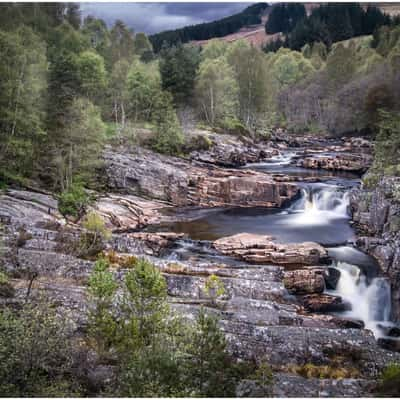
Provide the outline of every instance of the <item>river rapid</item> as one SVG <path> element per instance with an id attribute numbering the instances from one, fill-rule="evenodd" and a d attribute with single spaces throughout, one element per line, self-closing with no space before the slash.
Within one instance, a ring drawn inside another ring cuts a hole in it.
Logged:
<path id="1" fill-rule="evenodd" d="M 360 183 L 359 176 L 353 174 L 301 168 L 294 165 L 293 161 L 297 155 L 295 151 L 286 151 L 266 162 L 251 164 L 244 167 L 271 174 L 283 174 L 297 177 L 301 188 L 299 197 L 281 209 L 267 209 L 253 208 L 200 210 L 187 214 L 185 222 L 177 222 L 168 227 L 172 231 L 186 233 L 191 240 L 183 240 L 177 250 L 169 257 L 177 259 L 186 258 L 194 254 L 208 258 L 222 258 L 213 251 L 208 241 L 243 232 L 262 234 L 273 236 L 277 241 L 287 243 L 314 241 L 326 247 L 332 260 L 330 267 L 340 270 L 340 277 L 335 290 L 326 290 L 326 293 L 340 296 L 348 304 L 350 309 L 336 314 L 364 321 L 366 328 L 371 330 L 377 338 L 384 337 L 384 328 L 392 325 L 390 321 L 390 286 L 386 279 L 380 276 L 379 267 L 374 259 L 356 249 L 353 245 L 355 233 L 350 224 L 349 201 L 349 191 Z"/>

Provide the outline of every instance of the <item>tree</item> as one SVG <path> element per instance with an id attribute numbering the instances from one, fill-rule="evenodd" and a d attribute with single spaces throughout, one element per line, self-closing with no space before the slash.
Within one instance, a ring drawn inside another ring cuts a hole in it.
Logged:
<path id="1" fill-rule="evenodd" d="M 114 64 L 110 78 L 109 89 L 110 87 L 110 99 L 112 102 L 112 112 L 111 114 L 114 118 L 115 124 L 120 126 L 124 128 L 126 121 L 126 106 L 128 99 L 127 81 L 128 73 L 130 67 L 129 62 L 125 59 L 123 59 L 118 61 Z"/>
<path id="2" fill-rule="evenodd" d="M 109 63 L 109 70 L 113 67 L 115 63 L 124 59 L 128 62 L 131 62 L 134 55 L 134 34 L 133 30 L 127 28 L 123 21 L 117 20 L 114 24 L 110 32 L 110 43 L 108 63 Z"/>
<path id="3" fill-rule="evenodd" d="M 45 133 L 45 101 L 47 85 L 47 63 L 45 45 L 31 29 L 22 26 L 14 33 L 5 33 L 0 31 L 0 52 L 3 56 L 0 60 L 0 130 L 1 134 L 0 143 L 0 165 L 4 175 L 19 176 L 31 175 L 36 154 L 36 144 Z"/>
<path id="4" fill-rule="evenodd" d="M 147 62 L 154 58 L 153 48 L 151 43 L 148 38 L 144 33 L 137 33 L 135 36 L 134 42 L 135 54 L 139 55 L 142 61 L 147 61 Z"/>
<path id="5" fill-rule="evenodd" d="M 130 67 L 127 78 L 127 100 L 128 116 L 132 118 L 135 121 L 149 121 L 151 118 L 157 98 L 160 94 L 161 90 L 161 85 L 159 71 L 156 64 L 145 64 L 139 61 L 135 61 Z"/>
<path id="6" fill-rule="evenodd" d="M 200 60 L 200 55 L 198 47 L 188 45 L 184 46 L 179 44 L 168 49 L 163 49 L 159 63 L 162 86 L 163 90 L 168 90 L 173 96 L 175 101 L 178 102 L 182 101 L 190 96 L 194 87 L 194 85 L 196 74 Z"/>
<path id="7" fill-rule="evenodd" d="M 235 78 L 239 87 L 239 115 L 240 119 L 248 129 L 254 128 L 257 124 L 259 115 L 265 111 L 266 104 L 267 90 L 266 86 L 267 72 L 265 66 L 265 60 L 261 51 L 251 46 L 247 42 L 241 41 L 236 41 L 228 50 L 227 59 L 235 73 Z"/>
<path id="8" fill-rule="evenodd" d="M 202 50 L 201 55 L 202 60 L 219 58 L 225 56 L 228 46 L 226 42 L 222 40 L 214 39 L 212 39 L 204 46 Z"/>
<path id="9" fill-rule="evenodd" d="M 227 344 L 223 333 L 219 330 L 216 318 L 206 314 L 202 308 L 196 318 L 196 323 L 190 333 L 190 341 L 186 349 L 187 356 L 186 361 L 187 378 L 190 385 L 194 388 L 196 396 L 215 397 L 231 397 L 235 395 L 235 389 L 240 373 L 228 352 L 226 348 Z"/>
<path id="10" fill-rule="evenodd" d="M 86 51 L 81 53 L 77 59 L 77 66 L 82 94 L 86 96 L 90 100 L 94 102 L 97 97 L 103 92 L 106 86 L 106 72 L 103 59 L 100 55 L 93 51 Z"/>
<path id="11" fill-rule="evenodd" d="M 224 58 L 217 58 L 215 59 L 205 59 L 200 65 L 199 72 L 196 81 L 196 86 L 195 90 L 196 98 L 200 105 L 202 114 L 207 122 L 211 125 L 219 124 L 225 119 L 233 119 L 237 117 L 239 102 L 238 96 L 239 88 L 235 78 L 234 70 L 227 62 Z"/>
<path id="12" fill-rule="evenodd" d="M 100 154 L 105 133 L 105 126 L 101 119 L 99 111 L 89 100 L 81 98 L 76 98 L 68 108 L 65 113 L 65 126 L 62 132 L 62 136 L 58 137 L 51 150 L 51 162 L 50 167 L 52 171 L 52 175 L 57 187 L 63 190 L 68 189 L 77 178 L 86 183 L 90 183 L 94 175 L 96 168 L 101 165 Z"/>
<path id="13" fill-rule="evenodd" d="M 173 105 L 172 97 L 169 92 L 163 91 L 157 98 L 154 106 L 154 110 L 152 114 L 152 120 L 156 127 L 156 136 L 154 140 L 153 147 L 158 152 L 171 155 L 175 155 L 180 154 L 184 139 Z"/>
<path id="14" fill-rule="evenodd" d="M 94 50 L 104 58 L 107 57 L 107 52 L 110 46 L 110 32 L 108 31 L 106 23 L 102 19 L 97 19 L 91 16 L 87 16 L 84 21 L 83 25 L 82 30 L 83 35 L 88 38 L 91 46 Z"/>
<path id="15" fill-rule="evenodd" d="M 72 360 L 71 351 L 73 347 L 71 339 L 68 333 L 68 326 L 64 318 L 58 318 L 54 311 L 43 300 L 38 303 L 26 304 L 18 314 L 7 308 L 0 310 L 0 393 L 5 396 L 14 397 L 32 397 L 75 396 L 79 394 L 77 390 L 78 383 L 71 374 Z"/>

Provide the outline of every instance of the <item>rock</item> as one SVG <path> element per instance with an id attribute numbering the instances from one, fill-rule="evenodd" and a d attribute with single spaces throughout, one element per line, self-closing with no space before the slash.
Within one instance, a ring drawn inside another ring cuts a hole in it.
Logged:
<path id="1" fill-rule="evenodd" d="M 131 195 L 118 195 L 110 194 L 110 195 L 99 198 L 93 206 L 92 209 L 102 216 L 108 227 L 113 229 L 114 232 L 119 232 L 129 230 L 134 230 L 139 229 L 151 224 L 158 224 L 162 222 L 164 218 L 160 211 L 171 206 L 161 202 L 148 200 Z"/>
<path id="2" fill-rule="evenodd" d="M 7 282 L 3 282 L 5 283 L 0 283 L 0 297 L 9 298 L 14 296 L 14 290 L 13 286 L 9 283 Z"/>
<path id="3" fill-rule="evenodd" d="M 337 286 L 337 284 L 340 278 L 340 271 L 335 268 L 329 267 L 328 266 L 328 271 L 324 275 L 326 288 L 331 290 L 335 290 Z"/>
<path id="4" fill-rule="evenodd" d="M 324 155 L 312 156 L 308 155 L 297 162 L 297 166 L 305 168 L 320 169 L 335 170 L 339 170 L 353 172 L 363 173 L 368 169 L 372 162 L 372 157 L 365 155 L 359 155 L 342 153 L 338 153 L 332 156 Z"/>
<path id="5" fill-rule="evenodd" d="M 357 239 L 357 246 L 362 250 L 376 259 L 384 274 L 389 278 L 391 285 L 392 307 L 392 314 L 395 322 L 400 322 L 400 200 L 397 194 L 400 187 L 400 177 L 389 177 L 381 177 L 373 189 L 364 188 L 352 190 L 350 198 L 350 206 L 355 227 L 362 236 Z"/>
<path id="6" fill-rule="evenodd" d="M 289 293 L 296 294 L 321 293 L 325 290 L 324 278 L 321 274 L 311 269 L 305 270 L 298 270 L 285 272 L 284 277 L 284 284 Z"/>
<path id="7" fill-rule="evenodd" d="M 396 338 L 387 337 L 383 338 L 378 338 L 377 342 L 379 346 L 380 346 L 385 349 L 396 352 L 400 352 L 400 339 Z"/>
<path id="8" fill-rule="evenodd" d="M 104 159 L 110 188 L 168 202 L 177 206 L 228 207 L 279 207 L 286 201 L 296 196 L 298 189 L 294 184 L 275 181 L 271 175 L 249 170 L 230 170 L 202 164 L 194 164 L 182 159 L 160 155 L 147 150 L 141 149 L 134 153 L 126 153 L 123 149 L 115 150 L 107 148 L 104 153 Z"/>
<path id="9" fill-rule="evenodd" d="M 211 164 L 226 167 L 238 167 L 246 165 L 248 163 L 254 163 L 278 154 L 277 150 L 272 148 L 270 144 L 262 143 L 256 143 L 250 139 L 246 140 L 237 136 L 222 134 L 217 134 L 213 132 L 205 131 L 190 131 L 191 140 L 196 140 L 196 137 L 202 136 L 211 143 L 209 149 L 192 151 L 189 155 L 189 159 Z"/>
<path id="10" fill-rule="evenodd" d="M 319 244 L 312 242 L 307 242 L 296 244 L 287 244 L 275 243 L 272 237 L 264 235 L 241 233 L 235 235 L 218 239 L 213 244 L 216 250 L 224 254 L 252 263 L 272 263 L 272 264 L 297 266 L 308 265 L 316 265 L 327 260 L 327 251 Z"/>
<path id="11" fill-rule="evenodd" d="M 351 306 L 347 303 L 343 302 L 341 297 L 325 294 L 310 294 L 301 297 L 301 302 L 304 307 L 307 311 L 314 312 L 332 312 L 347 311 L 351 309 Z"/>
<path id="12" fill-rule="evenodd" d="M 52 196 L 39 193 L 19 190 L 7 190 L 4 194 L 0 194 L 0 222 L 11 224 L 12 223 L 15 227 L 20 226 L 43 226 L 58 223 L 65 224 L 65 222 L 58 211 L 57 204 L 57 200 Z"/>

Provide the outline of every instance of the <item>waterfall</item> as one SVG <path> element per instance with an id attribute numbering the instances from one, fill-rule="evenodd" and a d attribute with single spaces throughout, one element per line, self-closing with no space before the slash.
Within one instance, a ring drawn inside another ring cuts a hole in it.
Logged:
<path id="1" fill-rule="evenodd" d="M 318 188 L 306 187 L 301 189 L 301 197 L 291 206 L 290 211 L 299 214 L 293 221 L 295 224 L 314 225 L 324 225 L 335 219 L 349 218 L 348 212 L 349 198 L 348 192 L 344 191 L 339 191 L 336 187 L 326 186 L 328 187 Z"/>
<path id="2" fill-rule="evenodd" d="M 391 297 L 390 286 L 386 279 L 379 277 L 373 279 L 368 286 L 365 276 L 357 266 L 343 262 L 337 262 L 335 268 L 339 270 L 341 274 L 336 289 L 332 294 L 339 295 L 346 301 L 351 304 L 351 311 L 346 312 L 345 315 L 363 321 L 366 328 L 371 330 L 376 337 L 381 337 L 383 334 L 379 327 L 380 324 L 389 322 L 391 309 Z"/>

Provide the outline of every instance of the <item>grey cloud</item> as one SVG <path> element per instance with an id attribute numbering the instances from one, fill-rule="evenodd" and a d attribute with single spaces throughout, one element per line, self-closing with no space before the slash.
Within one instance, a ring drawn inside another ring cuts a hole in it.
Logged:
<path id="1" fill-rule="evenodd" d="M 213 21 L 233 14 L 239 12 L 252 3 L 116 3 L 81 3 L 81 8 L 83 16 L 91 15 L 104 20 L 110 27 L 116 19 L 121 19 L 128 26 L 138 32 L 144 32 L 149 34 L 157 32 L 205 22 Z"/>

